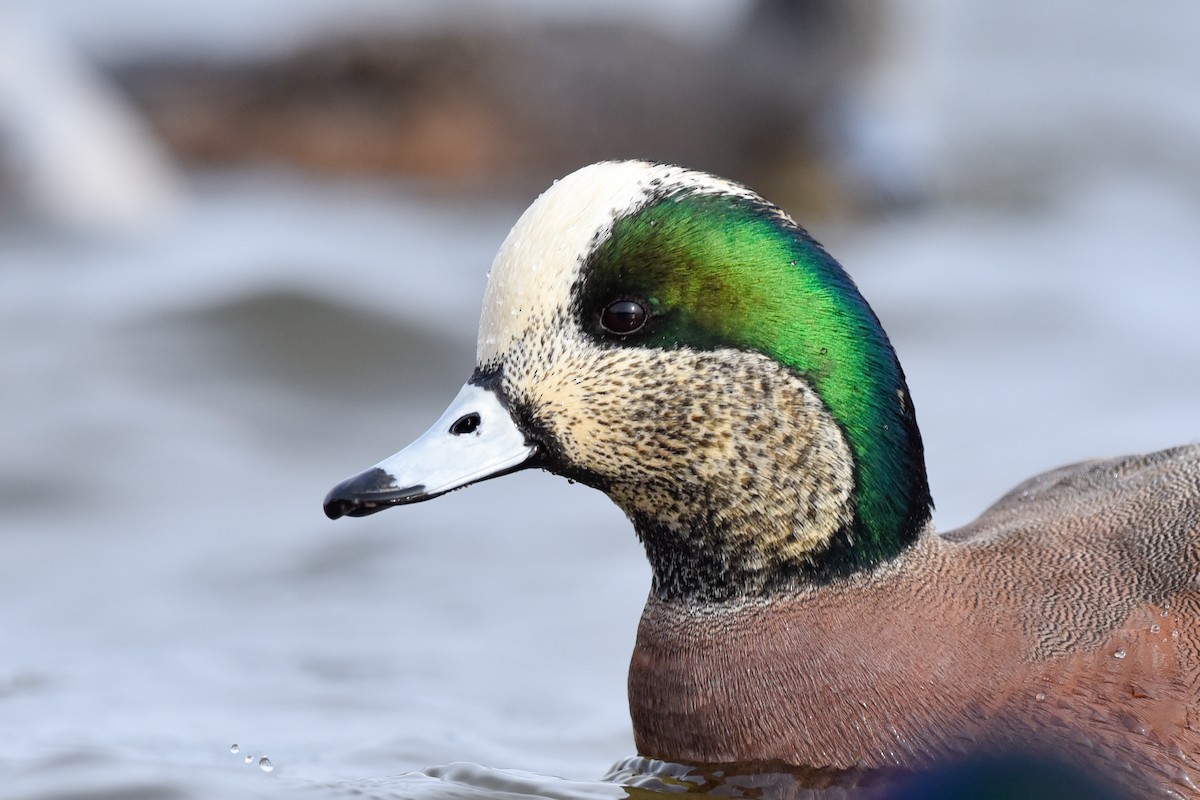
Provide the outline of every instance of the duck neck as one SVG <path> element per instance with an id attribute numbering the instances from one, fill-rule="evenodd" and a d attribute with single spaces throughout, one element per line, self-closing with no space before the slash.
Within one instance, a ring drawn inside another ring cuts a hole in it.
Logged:
<path id="1" fill-rule="evenodd" d="M 608 495 L 630 516 L 653 570 L 653 593 L 662 600 L 695 603 L 723 602 L 796 591 L 842 577 L 894 558 L 915 541 L 926 518 L 892 529 L 885 541 L 876 536 L 866 548 L 858 485 L 860 475 L 852 444 L 819 397 L 802 378 L 766 359 L 745 357 L 724 362 L 719 374 L 737 376 L 727 391 L 734 402 L 709 411 L 706 427 L 677 428 L 677 460 L 639 478 L 607 485 Z M 691 441 L 687 430 L 699 431 Z"/>
<path id="2" fill-rule="evenodd" d="M 814 518 L 820 513 L 794 493 L 791 501 L 746 505 L 719 498 L 696 496 L 680 504 L 688 509 L 677 515 L 663 515 L 670 501 L 661 495 L 658 513 L 634 512 L 629 514 L 652 569 L 652 595 L 662 602 L 704 605 L 791 594 L 864 570 L 853 557 L 853 524 Z M 643 489 L 641 500 L 656 495 Z"/>
<path id="3" fill-rule="evenodd" d="M 720 515 L 706 509 L 697 514 L 697 519 L 672 522 L 641 516 L 633 517 L 636 532 L 644 547 L 652 570 L 652 595 L 659 601 L 692 605 L 716 604 L 792 592 L 812 582 L 813 563 L 797 557 L 778 558 L 765 555 L 759 548 L 748 546 L 737 537 L 728 523 L 714 523 L 713 518 Z"/>

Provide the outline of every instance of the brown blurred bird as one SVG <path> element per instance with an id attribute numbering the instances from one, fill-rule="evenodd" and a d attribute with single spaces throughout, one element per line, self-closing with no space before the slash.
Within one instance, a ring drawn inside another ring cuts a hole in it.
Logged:
<path id="1" fill-rule="evenodd" d="M 325 172 L 402 176 L 446 188 L 535 190 L 581 163 L 632 156 L 693 164 L 773 189 L 792 207 L 825 212 L 873 202 L 874 190 L 838 167 L 848 141 L 846 108 L 877 48 L 879 4 L 862 0 L 756 0 L 738 24 L 707 42 L 631 23 L 483 17 L 454 27 L 334 36 L 278 57 L 227 62 L 143 61 L 121 65 L 116 74 L 176 153 L 195 163 L 224 163 L 258 159 Z"/>

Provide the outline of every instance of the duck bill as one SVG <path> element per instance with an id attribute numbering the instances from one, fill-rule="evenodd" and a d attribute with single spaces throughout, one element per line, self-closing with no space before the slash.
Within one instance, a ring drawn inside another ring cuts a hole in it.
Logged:
<path id="1" fill-rule="evenodd" d="M 538 452 L 537 445 L 525 435 L 494 390 L 467 383 L 445 412 L 431 428 L 406 448 L 364 472 L 344 480 L 331 490 L 324 500 L 324 511 L 331 520 L 346 516 L 365 516 L 395 505 L 420 502 L 476 482 L 510 473 L 529 466 Z"/>

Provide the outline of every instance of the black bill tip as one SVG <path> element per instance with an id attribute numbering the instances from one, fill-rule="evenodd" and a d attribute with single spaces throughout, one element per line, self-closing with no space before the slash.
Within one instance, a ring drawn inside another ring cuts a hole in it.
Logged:
<path id="1" fill-rule="evenodd" d="M 323 506 L 326 516 L 333 520 L 346 516 L 357 517 L 367 516 L 395 505 L 427 499 L 426 487 L 422 484 L 400 488 L 396 487 L 392 475 L 377 467 L 339 483 L 326 496 Z"/>

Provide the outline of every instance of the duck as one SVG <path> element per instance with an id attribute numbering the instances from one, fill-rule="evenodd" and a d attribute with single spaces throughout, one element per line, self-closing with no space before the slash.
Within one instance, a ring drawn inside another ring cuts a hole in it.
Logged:
<path id="1" fill-rule="evenodd" d="M 323 507 L 332 520 L 428 500 L 474 483 L 535 467 L 601 490 L 625 513 L 649 560 L 652 579 L 630 663 L 628 694 L 635 745 L 643 757 L 685 764 L 781 764 L 824 771 L 916 770 L 957 757 L 1036 749 L 1076 768 L 1105 770 L 1133 796 L 1200 797 L 1200 444 L 1061 467 L 1024 481 L 959 530 L 936 533 L 920 431 L 903 369 L 877 316 L 840 263 L 786 213 L 743 185 L 688 168 L 637 160 L 593 163 L 557 181 L 522 214 L 498 251 L 485 287 L 474 371 L 443 415 L 411 445 L 331 489 Z"/>
<path id="2" fill-rule="evenodd" d="M 929 183 L 914 148 L 898 146 L 912 137 L 868 89 L 872 74 L 885 69 L 880 44 L 894 39 L 883 11 L 867 3 L 749 0 L 730 7 L 727 21 L 711 25 L 711 36 L 687 36 L 639 18 L 621 22 L 609 13 L 523 13 L 515 6 L 496 14 L 432 14 L 428 24 L 312 31 L 316 38 L 275 54 L 222 60 L 181 58 L 179 53 L 121 60 L 113 75 L 181 160 L 201 167 L 268 159 L 319 174 L 387 176 L 420 182 L 446 195 L 528 192 L 582 163 L 636 150 L 696 164 L 752 182 L 810 215 L 868 214 L 921 201 Z"/>

